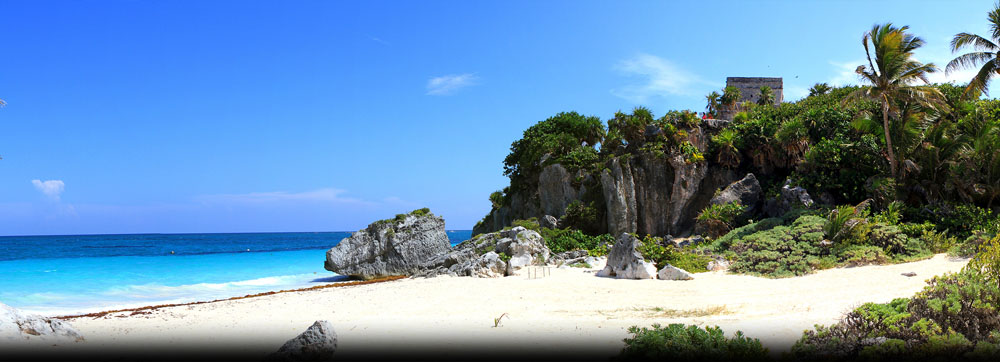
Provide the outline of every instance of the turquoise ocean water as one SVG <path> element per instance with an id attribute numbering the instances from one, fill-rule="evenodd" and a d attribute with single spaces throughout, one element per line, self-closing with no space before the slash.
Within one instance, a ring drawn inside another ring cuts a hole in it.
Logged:
<path id="1" fill-rule="evenodd" d="M 31 312 L 47 315 L 62 315 L 150 305 L 219 299 L 269 291 L 307 287 L 341 281 L 340 277 L 324 269 L 325 251 L 351 234 L 344 232 L 318 233 L 163 234 L 56 236 L 0 237 L 0 302 Z M 471 237 L 471 230 L 447 231 L 453 245 Z"/>

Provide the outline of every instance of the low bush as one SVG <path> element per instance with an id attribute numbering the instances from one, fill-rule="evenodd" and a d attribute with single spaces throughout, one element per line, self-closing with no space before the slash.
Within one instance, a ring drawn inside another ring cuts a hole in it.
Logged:
<path id="1" fill-rule="evenodd" d="M 567 229 L 541 229 L 540 233 L 545 241 L 547 247 L 554 253 L 559 253 L 574 250 L 578 250 L 597 251 L 598 254 L 603 247 L 604 255 L 608 252 L 606 245 L 615 243 L 615 238 L 608 234 L 596 236 L 585 235 L 581 230 Z"/>
<path id="2" fill-rule="evenodd" d="M 575 200 L 568 205 L 565 210 L 565 214 L 561 218 L 559 222 L 560 227 L 580 230 L 591 235 L 598 233 L 602 221 L 597 208 L 594 203 L 584 204 L 577 200 Z"/>
<path id="3" fill-rule="evenodd" d="M 730 249 L 731 245 L 736 242 L 747 236 L 757 232 L 767 230 L 782 224 L 782 218 L 769 218 L 736 228 L 724 235 L 716 239 L 711 243 L 703 247 L 715 252 L 723 252 Z"/>
<path id="4" fill-rule="evenodd" d="M 521 220 L 514 220 L 511 224 L 511 228 L 520 226 L 525 228 L 529 230 L 538 231 L 541 229 L 540 225 L 537 218 L 532 217 L 532 218 Z"/>
<path id="5" fill-rule="evenodd" d="M 664 245 L 663 239 L 658 237 L 653 237 L 648 235 L 642 239 L 638 250 L 645 260 L 653 263 L 658 269 L 662 268 L 668 264 L 692 273 L 704 272 L 707 271 L 707 263 L 712 260 L 707 256 L 694 253 L 688 250 L 678 249 L 671 245 Z"/>
<path id="6" fill-rule="evenodd" d="M 789 226 L 779 226 L 749 235 L 737 241 L 732 245 L 731 250 L 735 252 L 735 261 L 731 268 L 734 272 L 756 274 L 771 277 L 785 277 L 808 274 L 821 265 L 821 256 L 825 253 L 820 244 L 824 235 L 823 228 L 826 222 L 824 218 L 807 214 L 797 219 Z"/>
<path id="7" fill-rule="evenodd" d="M 957 245 L 957 238 L 948 235 L 946 231 L 941 232 L 933 230 L 924 230 L 921 234 L 919 238 L 929 250 L 935 253 L 940 253 L 948 251 Z"/>
<path id="8" fill-rule="evenodd" d="M 797 359 L 811 359 L 835 357 L 841 359 L 944 359 L 969 359 L 996 360 L 1000 355 L 1000 351 L 997 347 L 1000 337 L 1000 286 L 989 272 L 992 268 L 989 262 L 983 264 L 971 263 L 964 271 L 931 278 L 926 287 L 911 298 L 899 298 L 887 303 L 867 303 L 849 313 L 839 322 L 828 327 L 816 326 L 815 330 L 805 332 L 802 337 L 792 348 L 791 353 Z M 990 253 L 1000 250 L 1000 245 L 984 247 L 975 260 L 990 260 Z"/>
<path id="9" fill-rule="evenodd" d="M 882 248 L 876 246 L 864 245 L 853 245 L 846 248 L 838 254 L 839 258 L 839 261 L 849 266 L 857 266 L 873 264 L 883 264 L 889 261 L 889 259 Z"/>
<path id="10" fill-rule="evenodd" d="M 739 331 L 731 338 L 726 338 L 724 332 L 718 327 L 707 327 L 703 328 L 693 325 L 673 324 L 663 327 L 658 324 L 653 324 L 651 328 L 632 326 L 628 330 L 632 337 L 624 339 L 625 346 L 620 355 L 623 359 L 647 359 L 689 361 L 762 361 L 768 359 L 768 350 L 762 346 L 759 340 L 746 337 Z"/>

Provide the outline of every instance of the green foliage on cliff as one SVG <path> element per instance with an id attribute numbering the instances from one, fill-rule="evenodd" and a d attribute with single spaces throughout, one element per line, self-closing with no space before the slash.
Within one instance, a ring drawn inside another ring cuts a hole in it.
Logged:
<path id="1" fill-rule="evenodd" d="M 544 155 L 549 154 L 551 163 L 561 163 L 570 170 L 582 168 L 597 160 L 597 154 L 593 147 L 603 139 L 605 130 L 601 120 L 597 117 L 581 115 L 575 112 L 562 112 L 529 128 L 524 132 L 523 137 L 512 144 L 510 153 L 504 160 L 504 175 L 510 176 L 512 189 L 518 189 L 524 177 L 536 177 L 541 168 L 540 161 Z"/>
<path id="2" fill-rule="evenodd" d="M 665 241 L 661 238 L 647 235 L 641 239 L 638 249 L 644 260 L 651 262 L 655 265 L 657 269 L 661 269 L 668 264 L 692 273 L 707 272 L 707 263 L 712 260 L 707 256 L 695 253 L 690 248 L 680 249 L 672 245 L 665 245 Z"/>

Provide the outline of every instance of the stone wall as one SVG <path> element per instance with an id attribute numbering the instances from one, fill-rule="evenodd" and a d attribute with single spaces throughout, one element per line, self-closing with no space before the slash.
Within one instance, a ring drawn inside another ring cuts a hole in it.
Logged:
<path id="1" fill-rule="evenodd" d="M 777 106 L 783 101 L 783 82 L 782 78 L 752 77 L 727 77 L 726 86 L 733 86 L 739 88 L 741 93 L 741 97 L 740 102 L 749 101 L 756 103 L 760 97 L 760 87 L 764 86 L 768 86 L 774 91 L 774 105 Z"/>

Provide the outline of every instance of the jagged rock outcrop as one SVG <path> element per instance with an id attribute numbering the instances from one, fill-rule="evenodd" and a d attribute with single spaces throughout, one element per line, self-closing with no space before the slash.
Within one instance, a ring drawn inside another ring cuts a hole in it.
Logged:
<path id="1" fill-rule="evenodd" d="M 539 225 L 544 228 L 554 229 L 558 228 L 558 219 L 550 215 L 546 215 L 539 219 Z"/>
<path id="2" fill-rule="evenodd" d="M 772 199 L 768 200 L 764 211 L 768 216 L 773 217 L 780 216 L 797 207 L 811 207 L 814 203 L 806 189 L 800 186 L 792 186 L 791 180 L 787 180 L 781 189 L 781 195 L 776 199 Z"/>
<path id="3" fill-rule="evenodd" d="M 607 263 L 604 269 L 597 273 L 598 276 L 605 277 L 613 277 L 621 279 L 651 279 L 656 278 L 657 271 L 653 263 L 645 261 L 638 249 L 640 241 L 634 236 L 624 232 L 613 247 L 608 255 Z"/>
<path id="4" fill-rule="evenodd" d="M 607 207 L 607 219 L 609 232 L 613 235 L 619 235 L 623 233 L 635 232 L 637 227 L 636 214 L 637 207 L 634 181 L 632 175 L 631 168 L 626 164 L 623 168 L 622 161 L 618 158 L 614 158 L 609 161 L 608 168 L 601 173 L 601 182 L 604 196 Z"/>
<path id="5" fill-rule="evenodd" d="M 566 207 L 573 201 L 579 198 L 578 192 L 571 184 L 572 176 L 561 164 L 552 164 L 544 168 L 540 173 L 537 190 L 539 198 L 541 210 L 545 215 L 550 215 L 557 218 L 562 216 L 565 212 Z"/>
<path id="6" fill-rule="evenodd" d="M 279 348 L 279 350 L 266 357 L 265 361 L 271 362 L 288 361 L 332 361 L 335 352 L 337 348 L 338 337 L 331 323 L 324 320 L 318 320 L 312 325 L 299 335 L 289 340 Z"/>
<path id="7" fill-rule="evenodd" d="M 449 251 L 450 243 L 445 230 L 444 219 L 428 212 L 415 212 L 398 216 L 394 219 L 383 220 L 370 224 L 367 228 L 354 233 L 327 252 L 325 268 L 338 274 L 365 279 L 399 275 L 410 275 L 419 271 L 421 266 L 434 257 Z"/>
<path id="8" fill-rule="evenodd" d="M 682 269 L 675 267 L 671 265 L 667 264 L 657 274 L 658 279 L 665 280 L 690 280 L 694 279 L 692 274 Z"/>
<path id="9" fill-rule="evenodd" d="M 68 323 L 59 319 L 45 317 L 31 314 L 27 314 L 0 302 L 0 342 L 14 342 L 28 340 L 38 340 L 53 344 L 78 342 L 84 340 L 83 336 Z"/>
<path id="10" fill-rule="evenodd" d="M 747 207 L 747 212 L 751 212 L 755 209 L 761 198 L 763 191 L 757 179 L 753 173 L 748 173 L 744 178 L 732 183 L 727 186 L 710 200 L 710 204 L 717 205 L 726 204 L 734 202 L 738 202 L 742 205 Z"/>
<path id="11" fill-rule="evenodd" d="M 676 232 L 680 230 L 681 219 L 685 211 L 690 207 L 692 202 L 698 191 L 702 181 L 706 176 L 708 169 L 707 165 L 703 163 L 689 163 L 684 159 L 683 155 L 675 155 L 669 160 L 674 169 L 674 180 L 670 204 L 670 213 L 668 221 L 671 227 L 671 232 Z"/>
<path id="12" fill-rule="evenodd" d="M 537 178 L 525 178 L 509 190 L 504 205 L 495 206 L 491 211 L 473 230 L 473 235 L 499 230 L 518 219 L 537 218 L 541 224 L 552 224 L 542 219 L 547 215 L 559 218 L 565 215 L 567 206 L 576 201 L 596 207 L 603 222 L 594 229 L 617 235 L 624 232 L 657 235 L 689 235 L 694 226 L 694 216 L 707 205 L 716 189 L 726 186 L 737 178 L 734 171 L 693 158 L 691 146 L 704 156 L 708 152 L 709 136 L 702 128 L 695 126 L 669 136 L 683 135 L 685 151 L 675 148 L 629 150 L 607 159 L 599 172 L 571 171 L 562 165 L 552 164 L 542 167 Z M 644 131 L 647 142 L 657 142 L 666 137 L 658 125 L 647 125 Z M 537 165 L 542 165 L 550 159 L 544 155 Z M 586 192 L 588 187 L 592 188 L 591 193 Z"/>
<path id="13" fill-rule="evenodd" d="M 651 153 L 643 153 L 633 159 L 632 163 L 633 175 L 635 183 L 636 205 L 636 216 L 637 222 L 636 229 L 627 231 L 643 234 L 660 235 L 673 231 L 674 225 L 670 221 L 672 202 L 672 192 L 676 177 L 670 162 L 662 156 Z"/>
<path id="14" fill-rule="evenodd" d="M 415 275 L 427 277 L 445 274 L 459 276 L 488 277 L 499 277 L 507 275 L 516 275 L 524 266 L 544 264 L 550 257 L 551 253 L 540 234 L 522 227 L 516 227 L 511 229 L 492 233 L 478 235 L 456 246 L 450 251 L 436 256 L 421 266 L 422 271 Z M 501 255 L 508 257 L 506 262 Z"/>

